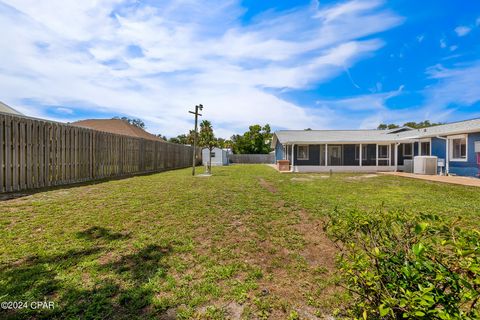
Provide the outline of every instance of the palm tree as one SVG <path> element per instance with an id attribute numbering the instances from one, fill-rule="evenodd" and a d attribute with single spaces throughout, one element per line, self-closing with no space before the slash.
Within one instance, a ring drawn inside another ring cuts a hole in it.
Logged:
<path id="1" fill-rule="evenodd" d="M 209 148 L 209 161 L 207 167 L 207 172 L 211 174 L 211 157 L 212 151 L 217 145 L 217 141 L 214 135 L 213 129 L 210 121 L 206 120 L 204 120 L 200 123 L 199 144 L 199 145 L 205 148 Z"/>

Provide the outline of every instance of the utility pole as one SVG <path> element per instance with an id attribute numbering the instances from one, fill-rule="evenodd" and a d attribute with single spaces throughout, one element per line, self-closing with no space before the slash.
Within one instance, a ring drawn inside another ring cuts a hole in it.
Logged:
<path id="1" fill-rule="evenodd" d="M 198 123 L 198 116 L 202 116 L 203 115 L 199 113 L 199 109 L 201 112 L 203 109 L 203 105 L 201 104 L 195 106 L 195 112 L 191 111 L 188 112 L 195 115 L 194 138 L 193 147 L 192 172 L 192 176 L 195 176 L 196 156 L 197 131 Z"/>

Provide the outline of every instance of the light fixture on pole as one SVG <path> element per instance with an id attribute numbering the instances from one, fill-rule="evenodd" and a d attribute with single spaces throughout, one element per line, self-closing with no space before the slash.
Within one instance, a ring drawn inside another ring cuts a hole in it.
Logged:
<path id="1" fill-rule="evenodd" d="M 203 109 L 203 105 L 201 104 L 195 106 L 195 112 L 191 111 L 188 112 L 191 113 L 195 115 L 194 135 L 193 147 L 192 166 L 192 176 L 195 176 L 196 156 L 197 131 L 198 121 L 198 116 L 202 116 L 203 115 L 199 113 L 199 109 L 201 112 Z"/>

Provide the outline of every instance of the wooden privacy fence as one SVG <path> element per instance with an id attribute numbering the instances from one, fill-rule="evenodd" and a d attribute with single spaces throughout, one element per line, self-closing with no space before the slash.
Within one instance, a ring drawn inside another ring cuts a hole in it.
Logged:
<path id="1" fill-rule="evenodd" d="M 44 120 L 0 113 L 0 192 L 9 192 L 49 186 L 62 185 L 109 177 L 154 172 L 191 166 L 193 148 L 189 146 L 120 135 Z M 197 159 L 201 160 L 201 153 L 197 149 Z"/>
<path id="2" fill-rule="evenodd" d="M 275 157 L 273 153 L 269 153 L 271 154 L 229 154 L 228 158 L 230 163 L 256 164 L 273 164 L 275 161 Z"/>

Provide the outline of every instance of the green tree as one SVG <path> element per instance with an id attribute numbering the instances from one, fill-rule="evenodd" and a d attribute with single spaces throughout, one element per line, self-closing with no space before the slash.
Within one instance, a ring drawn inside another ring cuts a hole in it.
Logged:
<path id="1" fill-rule="evenodd" d="M 426 121 L 417 122 L 408 122 L 403 125 L 406 126 L 416 129 L 424 128 L 429 127 L 435 126 L 443 124 L 444 123 L 438 122 L 440 123 L 432 123 L 428 120 L 424 120 Z"/>
<path id="2" fill-rule="evenodd" d="M 161 134 L 157 134 L 156 136 L 164 140 L 164 141 L 168 141 L 167 137 L 166 136 Z"/>
<path id="3" fill-rule="evenodd" d="M 246 132 L 242 135 L 236 135 L 232 136 L 232 142 L 233 152 L 239 154 L 266 154 L 272 151 L 270 146 L 272 135 L 270 126 L 267 124 L 263 127 L 257 124 L 249 127 L 249 131 Z"/>
<path id="4" fill-rule="evenodd" d="M 407 127 L 409 127 L 413 129 L 417 129 L 430 127 L 440 125 L 444 123 L 439 122 L 437 123 L 433 123 L 428 120 L 424 120 L 426 121 L 417 122 L 419 123 L 413 121 L 404 123 L 402 126 Z M 378 130 L 382 130 L 399 128 L 401 126 L 394 124 L 380 124 L 377 128 Z"/>
<path id="5" fill-rule="evenodd" d="M 211 174 L 211 156 L 213 149 L 217 146 L 218 142 L 214 135 L 213 128 L 210 121 L 207 120 L 203 120 L 200 124 L 199 141 L 199 145 L 204 148 L 208 148 L 209 152 L 209 159 L 207 167 L 207 172 Z"/>
<path id="6" fill-rule="evenodd" d="M 380 124 L 377 128 L 378 130 L 382 130 L 393 129 L 399 128 L 399 126 L 395 124 Z"/>
<path id="7" fill-rule="evenodd" d="M 119 118 L 121 117 L 116 116 L 111 119 L 117 119 L 125 121 L 132 125 L 142 129 L 145 129 L 146 127 L 145 123 L 140 119 L 136 118 L 132 118 L 124 117 L 126 116 Z"/>

